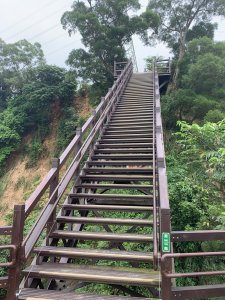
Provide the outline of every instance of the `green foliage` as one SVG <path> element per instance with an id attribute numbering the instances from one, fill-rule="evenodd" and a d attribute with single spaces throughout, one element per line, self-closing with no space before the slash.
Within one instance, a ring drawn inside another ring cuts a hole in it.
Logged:
<path id="1" fill-rule="evenodd" d="M 58 156 L 61 152 L 61 151 L 65 149 L 65 148 L 69 143 L 76 133 L 76 128 L 78 124 L 78 119 L 77 115 L 76 115 L 73 107 L 67 107 L 67 108 L 63 110 L 63 115 L 60 120 L 58 130 L 57 143 L 55 151 L 56 152 L 55 155 Z"/>
<path id="2" fill-rule="evenodd" d="M 26 165 L 27 168 L 32 167 L 36 165 L 38 161 L 38 159 L 40 159 L 42 155 L 44 150 L 42 142 L 40 138 L 35 137 L 32 141 L 30 146 L 29 144 L 27 151 L 28 157 L 28 161 Z M 45 152 L 46 154 L 46 151 Z"/>
<path id="3" fill-rule="evenodd" d="M 225 75 L 225 42 L 216 42 L 206 37 L 193 40 L 189 43 L 184 57 L 180 65 L 180 74 L 178 80 L 178 89 L 170 91 L 166 96 L 162 97 L 162 108 L 165 125 L 169 128 L 175 128 L 177 120 L 183 120 L 191 123 L 196 122 L 203 125 L 204 121 L 217 122 L 223 119 L 225 115 L 225 107 L 224 103 L 225 99 L 225 83 L 224 79 Z"/>
<path id="4" fill-rule="evenodd" d="M 150 56 L 152 57 L 148 57 L 145 59 L 146 65 L 146 67 L 148 71 L 153 71 L 153 67 L 154 61 L 158 61 L 163 60 L 163 57 L 161 56 Z"/>
<path id="5" fill-rule="evenodd" d="M 18 68 L 22 65 L 22 57 L 25 61 L 24 55 L 28 55 L 28 59 L 30 56 L 29 71 L 29 77 L 21 84 L 19 93 L 15 88 L 15 93 L 7 98 L 7 106 L 4 111 L 0 115 L 0 170 L 4 167 L 6 160 L 10 155 L 14 151 L 19 147 L 23 135 L 31 132 L 35 132 L 38 139 L 34 140 L 29 148 L 28 154 L 29 158 L 28 166 L 35 165 L 43 150 L 42 143 L 43 138 L 49 133 L 49 125 L 54 115 L 55 108 L 61 109 L 68 106 L 72 103 L 76 87 L 76 82 L 73 73 L 57 66 L 52 66 L 41 63 L 36 67 L 31 67 L 41 60 L 35 57 L 39 54 L 31 52 L 36 56 L 29 55 L 25 51 L 19 58 L 15 57 L 13 62 L 17 65 L 18 64 L 17 72 L 19 72 Z M 37 49 L 42 53 L 39 46 L 36 44 Z M 5 63 L 5 67 L 8 68 L 7 64 L 8 58 Z M 19 50 L 22 54 L 23 48 Z M 25 62 L 24 63 L 24 69 L 26 69 Z"/>
<path id="6" fill-rule="evenodd" d="M 205 116 L 204 120 L 205 122 L 218 123 L 218 122 L 223 120 L 224 118 L 225 120 L 225 113 L 224 113 L 217 109 L 213 109 L 215 110 L 209 110 L 207 114 Z"/>
<path id="7" fill-rule="evenodd" d="M 223 212 L 224 182 L 224 121 L 217 124 L 208 123 L 202 126 L 196 125 L 189 125 L 184 122 L 179 122 L 180 130 L 169 143 L 169 148 L 167 154 L 167 168 L 169 184 L 169 191 L 170 203 L 172 211 L 172 230 L 205 230 L 224 229 L 224 220 Z M 220 270 L 224 269 L 224 260 L 219 258 L 203 258 L 191 258 L 175 260 L 175 264 L 176 272 L 188 272 L 212 270 Z M 174 244 L 174 251 L 179 253 L 183 252 L 222 251 L 225 243 L 215 242 L 183 242 Z M 178 286 L 188 285 L 215 284 L 222 283 L 225 278 L 200 278 L 188 278 L 176 280 Z"/>
<path id="8" fill-rule="evenodd" d="M 22 40 L 12 44 L 7 44 L 2 40 L 0 38 L 0 111 L 6 107 L 6 99 L 16 94 L 20 94 L 24 84 L 28 82 L 32 68 L 45 63 L 43 52 L 41 48 L 40 44 L 36 43 L 32 44 L 25 40 Z"/>
<path id="9" fill-rule="evenodd" d="M 217 123 L 205 123 L 202 127 L 196 124 L 190 125 L 184 122 L 179 122 L 181 129 L 177 135 L 179 139 L 179 143 L 182 147 L 183 150 L 182 155 L 183 158 L 187 163 L 193 165 L 194 163 L 198 170 L 201 168 L 204 172 L 205 176 L 210 179 L 215 188 L 219 188 L 222 192 L 224 188 L 225 176 L 224 166 L 225 160 L 225 120 Z M 192 162 L 188 161 L 188 157 L 192 157 Z"/>
<path id="10" fill-rule="evenodd" d="M 224 87 L 225 65 L 224 58 L 221 58 L 210 53 L 200 56 L 196 63 L 190 66 L 188 74 L 184 78 L 187 85 L 191 88 L 197 93 L 210 96 L 213 95 L 214 90 Z"/>
<path id="11" fill-rule="evenodd" d="M 73 69 L 80 78 L 93 84 L 91 93 L 95 93 L 95 97 L 100 101 L 100 98 L 113 83 L 113 76 L 114 60 L 121 61 L 126 61 L 125 45 L 130 42 L 133 34 L 147 35 L 147 29 L 155 26 L 158 20 L 149 10 L 143 15 L 138 15 L 134 13 L 140 8 L 139 0 L 120 0 L 116 1 L 106 0 L 86 0 L 80 1 L 76 0 L 73 4 L 72 10 L 65 12 L 61 19 L 64 29 L 67 29 L 70 35 L 78 30 L 81 35 L 85 49 L 77 49 L 72 51 L 69 56 L 67 62 Z"/>
<path id="12" fill-rule="evenodd" d="M 213 16 L 225 16 L 225 0 L 209 0 L 203 1 L 199 0 L 195 1 L 189 0 L 182 1 L 172 0 L 149 0 L 148 8 L 158 15 L 160 21 L 156 38 L 161 41 L 166 43 L 174 52 L 176 60 L 176 66 L 173 78 L 173 87 L 176 87 L 180 69 L 180 65 L 185 55 L 187 43 L 191 38 L 198 38 L 205 34 L 209 37 L 212 37 L 216 28 L 214 24 L 209 24 Z"/>

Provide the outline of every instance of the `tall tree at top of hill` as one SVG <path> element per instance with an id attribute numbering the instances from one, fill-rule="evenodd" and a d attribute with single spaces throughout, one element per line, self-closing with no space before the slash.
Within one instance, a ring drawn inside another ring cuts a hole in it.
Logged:
<path id="1" fill-rule="evenodd" d="M 157 38 L 162 41 L 167 43 L 169 47 L 173 48 L 174 44 L 178 43 L 178 55 L 176 67 L 174 74 L 173 81 L 173 87 L 176 87 L 177 80 L 179 73 L 179 65 L 183 58 L 186 50 L 186 47 L 188 31 L 194 26 L 202 22 L 202 24 L 210 22 L 213 16 L 225 16 L 225 0 L 150 0 L 147 8 L 156 13 L 160 19 L 160 24 Z"/>
<path id="2" fill-rule="evenodd" d="M 0 111 L 5 108 L 6 104 L 6 99 L 21 92 L 23 85 L 28 81 L 30 76 L 29 73 L 31 69 L 44 63 L 45 63 L 44 55 L 40 44 L 36 43 L 32 44 L 25 40 L 21 40 L 15 43 L 9 44 L 5 43 L 1 38 L 0 41 Z"/>
<path id="3" fill-rule="evenodd" d="M 133 34 L 137 34 L 144 35 L 148 28 L 156 29 L 158 22 L 158 17 L 149 11 L 142 15 L 138 15 L 137 12 L 140 8 L 139 0 L 85 0 L 81 1 L 77 0 L 73 2 L 72 11 L 65 12 L 61 19 L 64 29 L 67 29 L 70 35 L 78 30 L 81 35 L 83 43 L 86 49 L 81 49 L 73 50 L 70 54 L 67 62 L 76 70 L 78 76 L 85 80 L 89 80 L 102 90 L 112 84 L 113 76 L 113 63 L 115 58 L 120 61 L 126 60 L 126 55 L 124 46 L 131 40 Z"/>

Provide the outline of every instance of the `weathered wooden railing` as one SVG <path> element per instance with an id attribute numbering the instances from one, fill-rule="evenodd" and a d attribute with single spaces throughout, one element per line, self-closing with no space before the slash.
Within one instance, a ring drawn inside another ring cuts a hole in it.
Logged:
<path id="1" fill-rule="evenodd" d="M 22 251 L 21 253 L 22 245 L 23 233 L 25 214 L 25 205 L 15 205 L 13 215 L 13 221 L 12 226 L 6 226 L 0 227 L 0 236 L 4 236 L 4 237 L 8 236 L 11 240 L 9 245 L 4 245 L 0 246 L 0 251 L 6 250 L 10 250 L 10 254 L 8 256 L 8 262 L 2 263 L 0 264 L 0 268 L 8 268 L 8 274 L 4 277 L 0 277 L 0 288 L 7 289 L 8 293 L 7 294 L 7 299 L 15 299 L 15 293 L 18 286 L 20 275 L 20 271 L 21 259 Z"/>
<path id="2" fill-rule="evenodd" d="M 197 257 L 214 257 L 225 258 L 225 252 L 196 252 L 191 253 L 179 253 L 167 254 L 163 256 L 161 263 L 163 276 L 169 280 L 180 278 L 196 277 L 199 278 L 211 276 L 218 276 L 225 275 L 225 270 L 202 271 L 200 272 L 188 272 L 176 273 L 175 271 L 169 270 L 168 266 L 170 265 L 172 259 L 177 259 Z M 170 298 L 166 299 L 196 299 L 220 297 L 225 295 L 225 284 L 217 284 L 209 285 L 205 284 L 207 285 L 176 287 L 172 287 L 170 294 Z M 225 241 L 225 231 L 221 230 L 204 230 L 202 231 L 173 231 L 171 234 L 171 239 L 172 243 L 183 242 L 190 242 L 213 241 Z"/>
<path id="3" fill-rule="evenodd" d="M 170 218 L 171 216 L 169 200 L 168 192 L 167 179 L 165 156 L 164 144 L 162 123 L 161 114 L 161 108 L 159 88 L 159 80 L 157 70 L 157 62 L 154 68 L 154 74 L 155 108 L 156 122 L 155 126 L 156 138 L 156 149 L 157 165 L 158 187 L 158 207 L 159 229 L 159 243 L 160 247 L 159 250 L 161 253 L 161 260 L 165 254 L 170 253 L 172 249 L 170 240 L 171 232 L 171 222 Z M 162 283 L 161 296 L 163 300 L 169 300 L 168 293 L 171 289 L 172 279 L 168 278 L 162 274 Z M 172 270 L 172 262 L 170 261 L 166 267 L 169 272 Z"/>
<path id="4" fill-rule="evenodd" d="M 15 206 L 14 211 L 14 217 L 13 226 L 9 227 L 0 228 L 0 234 L 10 234 L 12 237 L 11 246 L 3 246 L 0 249 L 11 249 L 11 258 L 10 262 L 0 266 L 9 268 L 9 273 L 8 277 L 0 278 L 0 287 L 7 288 L 6 300 L 12 300 L 16 299 L 16 291 L 19 287 L 21 270 L 22 265 L 26 262 L 45 228 L 47 231 L 45 235 L 47 238 L 55 223 L 56 209 L 62 198 L 66 193 L 67 188 L 70 182 L 75 181 L 75 175 L 79 175 L 80 166 L 83 159 L 89 152 L 93 146 L 95 141 L 101 133 L 105 124 L 114 110 L 116 104 L 124 90 L 129 79 L 132 73 L 133 66 L 131 61 L 126 64 L 124 69 L 114 84 L 109 90 L 106 96 L 102 98 L 100 103 L 94 112 L 81 129 L 77 129 L 77 134 L 59 158 L 53 160 L 52 168 L 29 198 L 24 205 Z M 38 217 L 31 229 L 25 238 L 23 237 L 24 227 L 28 218 L 40 202 L 40 201 L 48 192 L 47 202 Z M 72 161 L 67 169 L 63 170 L 71 157 L 72 155 Z M 82 138 L 88 134 L 87 138 L 83 142 Z"/>
<path id="5" fill-rule="evenodd" d="M 116 79 L 120 76 L 124 69 L 127 63 L 128 62 L 118 62 L 114 61 L 114 78 Z"/>
<path id="6" fill-rule="evenodd" d="M 157 60 L 155 65 L 157 70 L 158 75 L 165 74 L 166 74 L 170 75 L 171 73 L 171 60 L 169 59 L 165 59 L 163 60 Z"/>
<path id="7" fill-rule="evenodd" d="M 162 300 L 181 299 L 198 299 L 214 297 L 220 297 L 225 295 L 225 284 L 209 285 L 193 286 L 175 287 L 175 280 L 178 278 L 199 277 L 225 275 L 225 270 L 219 270 L 199 272 L 187 272 L 177 273 L 174 269 L 174 259 L 182 259 L 194 257 L 216 257 L 225 258 L 225 252 L 209 252 L 187 253 L 173 253 L 173 244 L 180 242 L 190 242 L 213 241 L 225 240 L 225 230 L 180 231 L 171 231 L 171 214 L 168 193 L 165 157 L 161 113 L 158 76 L 157 67 L 158 62 L 156 62 L 155 73 L 155 83 L 156 127 L 156 141 L 157 161 L 157 165 L 159 189 L 158 191 L 159 197 L 159 218 L 161 259 L 161 274 L 162 278 L 161 293 Z"/>

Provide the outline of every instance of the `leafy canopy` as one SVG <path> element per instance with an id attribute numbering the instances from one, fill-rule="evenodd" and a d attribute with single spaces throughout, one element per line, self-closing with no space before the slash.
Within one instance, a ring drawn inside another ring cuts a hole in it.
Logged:
<path id="1" fill-rule="evenodd" d="M 40 44 L 36 43 L 32 44 L 25 40 L 22 40 L 12 44 L 7 44 L 0 38 L 0 109 L 6 107 L 6 99 L 11 96 L 20 93 L 22 88 L 25 83 L 29 81 L 31 69 L 37 66 L 41 65 L 45 63 L 44 55 Z"/>
<path id="2" fill-rule="evenodd" d="M 173 80 L 174 87 L 176 85 L 179 72 L 179 64 L 183 59 L 186 49 L 187 43 L 193 35 L 196 39 L 203 34 L 209 32 L 209 35 L 212 35 L 214 29 L 214 25 L 210 24 L 213 16 L 225 16 L 225 0 L 183 0 L 179 1 L 175 0 L 149 0 L 148 9 L 149 9 L 156 13 L 160 20 L 158 31 L 156 38 L 166 43 L 172 49 L 177 49 L 177 64 Z"/>
<path id="3" fill-rule="evenodd" d="M 125 45 L 130 42 L 133 34 L 139 34 L 144 35 L 149 27 L 153 28 L 158 24 L 158 19 L 154 14 L 149 11 L 145 13 L 145 16 L 135 13 L 139 10 L 140 5 L 138 0 L 120 0 L 116 1 L 110 0 L 84 0 L 82 1 L 74 1 L 71 11 L 65 12 L 61 19 L 64 29 L 68 30 L 70 35 L 77 31 L 81 34 L 82 39 L 85 49 L 77 49 L 72 51 L 69 56 L 67 62 L 76 72 L 78 76 L 85 80 L 89 81 L 94 84 L 94 89 L 101 90 L 103 94 L 108 87 L 113 83 L 113 72 L 114 60 L 121 61 L 126 60 Z"/>

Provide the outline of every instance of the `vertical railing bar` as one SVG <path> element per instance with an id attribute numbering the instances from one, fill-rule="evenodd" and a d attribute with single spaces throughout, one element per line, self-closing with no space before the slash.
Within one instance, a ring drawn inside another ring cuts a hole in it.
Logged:
<path id="1" fill-rule="evenodd" d="M 157 270 L 158 264 L 158 252 L 157 233 L 157 217 L 156 190 L 156 172 L 155 149 L 155 102 L 156 98 L 155 95 L 155 62 L 154 60 L 153 67 L 153 89 L 154 87 L 153 100 L 153 243 L 154 247 L 153 252 L 153 261 L 154 269 Z"/>

